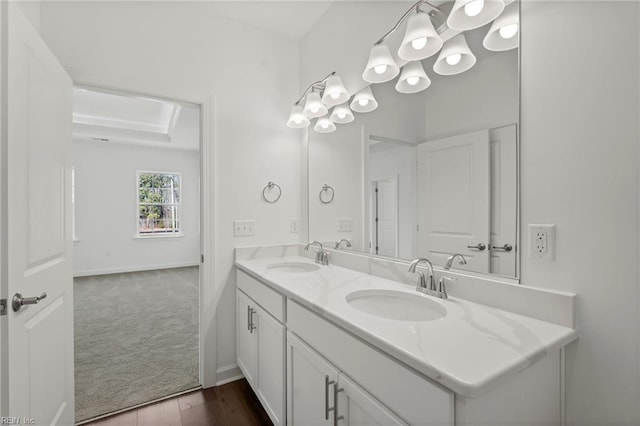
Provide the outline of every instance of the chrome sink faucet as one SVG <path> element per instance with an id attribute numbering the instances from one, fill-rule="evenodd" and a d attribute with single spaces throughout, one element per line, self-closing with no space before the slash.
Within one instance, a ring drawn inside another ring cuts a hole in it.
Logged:
<path id="1" fill-rule="evenodd" d="M 336 241 L 335 248 L 336 250 L 340 248 L 341 244 L 344 242 L 346 247 L 350 248 L 351 247 L 352 247 L 351 243 L 346 239 L 342 239 L 337 242 Z"/>
<path id="2" fill-rule="evenodd" d="M 457 253 L 450 256 L 449 256 L 445 265 L 444 264 L 444 269 L 446 270 L 450 270 L 453 262 L 456 257 L 459 257 L 459 264 L 462 265 L 468 264 L 465 258 L 462 254 Z"/>
<path id="3" fill-rule="evenodd" d="M 436 288 L 434 277 L 433 265 L 427 258 L 419 258 L 412 261 L 408 269 L 409 272 L 416 273 L 419 275 L 419 282 L 415 290 L 428 295 L 444 299 L 448 298 L 445 286 L 445 280 L 452 280 L 451 278 L 445 277 L 441 277 L 438 281 L 438 287 Z M 416 267 L 421 263 L 426 263 L 428 270 L 428 277 L 427 279 L 422 271 L 416 271 Z"/>
<path id="4" fill-rule="evenodd" d="M 304 251 L 308 251 L 309 247 L 313 245 L 316 245 L 320 248 L 316 251 L 316 255 L 315 262 L 322 265 L 329 265 L 328 258 L 328 253 L 324 251 L 324 249 L 321 243 L 315 240 L 310 242 L 304 247 Z"/>

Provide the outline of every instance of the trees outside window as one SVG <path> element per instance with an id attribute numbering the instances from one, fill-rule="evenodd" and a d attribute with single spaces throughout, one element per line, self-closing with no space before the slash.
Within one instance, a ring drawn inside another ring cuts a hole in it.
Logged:
<path id="1" fill-rule="evenodd" d="M 138 235 L 151 235 L 174 234 L 180 233 L 181 173 L 150 172 L 140 171 L 137 179 L 138 189 Z"/>

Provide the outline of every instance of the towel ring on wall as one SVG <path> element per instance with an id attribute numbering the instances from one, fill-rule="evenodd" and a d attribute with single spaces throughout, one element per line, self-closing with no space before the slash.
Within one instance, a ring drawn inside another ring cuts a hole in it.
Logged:
<path id="1" fill-rule="evenodd" d="M 335 193 L 334 189 L 330 186 L 326 184 L 324 184 L 319 194 L 319 198 L 322 203 L 327 204 L 331 203 L 334 199 Z"/>
<path id="2" fill-rule="evenodd" d="M 282 193 L 281 187 L 277 184 L 271 181 L 269 181 L 262 191 L 263 198 L 266 202 L 270 203 L 274 203 L 278 201 L 281 197 Z"/>

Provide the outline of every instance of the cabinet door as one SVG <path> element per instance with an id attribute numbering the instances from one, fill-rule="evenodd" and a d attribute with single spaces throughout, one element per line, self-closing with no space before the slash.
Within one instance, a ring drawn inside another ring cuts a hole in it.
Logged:
<path id="1" fill-rule="evenodd" d="M 339 374 L 339 385 L 338 414 L 343 419 L 341 424 L 350 426 L 361 425 L 405 425 L 407 424 L 394 414 L 378 401 L 349 379 L 342 373 Z"/>
<path id="2" fill-rule="evenodd" d="M 238 365 L 248 382 L 255 388 L 256 384 L 257 358 L 258 357 L 257 336 L 256 329 L 254 329 L 255 324 L 255 307 L 251 300 L 241 291 L 237 290 L 237 320 L 236 329 L 237 361 Z"/>
<path id="3" fill-rule="evenodd" d="M 287 333 L 287 424 L 291 426 L 302 425 L 333 425 L 335 410 L 334 388 L 338 378 L 338 371 L 319 355 L 291 333 Z"/>
<path id="4" fill-rule="evenodd" d="M 257 376 L 258 387 L 257 394 L 272 421 L 276 426 L 284 424 L 284 403 L 285 365 L 285 327 L 260 307 L 257 307 L 256 329 L 258 342 L 258 363 Z"/>

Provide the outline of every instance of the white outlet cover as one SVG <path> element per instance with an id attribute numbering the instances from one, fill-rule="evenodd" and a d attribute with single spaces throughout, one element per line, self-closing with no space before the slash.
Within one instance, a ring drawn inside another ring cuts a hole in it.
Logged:
<path id="1" fill-rule="evenodd" d="M 300 231 L 300 220 L 297 218 L 291 218 L 290 227 L 290 232 L 293 233 L 299 233 Z"/>
<path id="2" fill-rule="evenodd" d="M 528 224 L 529 252 L 529 258 L 538 259 L 555 260 L 555 245 L 556 227 L 552 224 Z"/>

